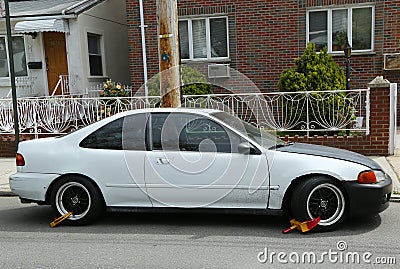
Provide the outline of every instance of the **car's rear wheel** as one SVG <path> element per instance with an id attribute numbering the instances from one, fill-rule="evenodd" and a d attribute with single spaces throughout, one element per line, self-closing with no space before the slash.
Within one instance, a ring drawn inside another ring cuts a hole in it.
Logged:
<path id="1" fill-rule="evenodd" d="M 315 230 L 324 231 L 335 229 L 341 224 L 342 224 L 346 217 L 347 209 L 346 199 L 343 191 L 339 183 L 329 177 L 321 176 L 316 176 L 302 182 L 295 188 L 291 201 L 292 214 L 295 218 L 297 220 L 302 222 L 319 217 L 322 218 Z"/>
<path id="2" fill-rule="evenodd" d="M 101 194 L 93 184 L 86 178 L 79 176 L 68 176 L 63 178 L 55 185 L 51 194 L 51 202 L 53 210 L 58 214 L 63 215 L 69 212 L 73 212 L 69 218 L 65 220 L 65 224 L 72 225 L 85 225 L 93 222 L 100 217 L 103 212 L 105 207 Z"/>

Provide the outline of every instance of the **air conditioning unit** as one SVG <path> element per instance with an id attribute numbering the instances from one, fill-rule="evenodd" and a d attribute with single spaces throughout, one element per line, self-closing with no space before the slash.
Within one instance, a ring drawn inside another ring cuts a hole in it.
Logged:
<path id="1" fill-rule="evenodd" d="M 230 77 L 229 64 L 211 64 L 213 65 L 208 65 L 208 77 L 211 78 L 223 78 Z"/>
<path id="2" fill-rule="evenodd" d="M 400 53 L 394 53 L 390 54 L 384 54 L 384 70 L 396 70 L 400 69 Z"/>

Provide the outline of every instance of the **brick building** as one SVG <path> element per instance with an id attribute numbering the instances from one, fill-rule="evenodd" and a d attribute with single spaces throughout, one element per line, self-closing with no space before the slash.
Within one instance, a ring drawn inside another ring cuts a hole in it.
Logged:
<path id="1" fill-rule="evenodd" d="M 202 62 L 208 64 L 226 64 L 249 77 L 261 91 L 276 91 L 280 74 L 283 69 L 295 66 L 293 59 L 301 55 L 309 41 L 315 43 L 319 49 L 326 45 L 329 51 L 340 66 L 345 68 L 345 60 L 342 48 L 348 34 L 353 50 L 351 60 L 351 88 L 366 88 L 368 83 L 377 76 L 383 76 L 391 82 L 400 83 L 400 57 L 395 53 L 400 53 L 400 24 L 398 20 L 400 13 L 400 1 L 358 0 L 302 0 L 298 1 L 232 0 L 202 0 L 196 1 L 178 0 L 181 58 L 183 64 Z M 143 68 L 139 6 L 138 0 L 127 0 L 127 12 L 129 29 L 130 67 L 131 81 L 135 89 L 143 85 Z M 156 0 L 145 0 L 144 5 L 144 17 L 145 23 L 148 76 L 150 78 L 158 72 L 157 23 L 156 14 Z"/>

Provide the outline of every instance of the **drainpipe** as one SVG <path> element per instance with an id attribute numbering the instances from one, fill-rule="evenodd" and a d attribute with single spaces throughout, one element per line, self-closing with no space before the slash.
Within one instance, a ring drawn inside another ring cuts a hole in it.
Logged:
<path id="1" fill-rule="evenodd" d="M 144 23 L 143 0 L 139 0 L 140 10 L 140 18 L 141 24 L 140 26 L 141 30 L 142 48 L 143 68 L 144 77 L 145 89 L 145 94 L 146 100 L 147 102 L 148 90 L 147 83 L 148 79 L 147 74 L 147 63 L 146 48 L 145 31 L 145 27 L 148 27 Z"/>
<path id="2" fill-rule="evenodd" d="M 397 95 L 397 83 L 390 83 L 390 112 L 389 133 L 389 155 L 394 155 L 395 146 L 396 128 L 396 115 Z"/>

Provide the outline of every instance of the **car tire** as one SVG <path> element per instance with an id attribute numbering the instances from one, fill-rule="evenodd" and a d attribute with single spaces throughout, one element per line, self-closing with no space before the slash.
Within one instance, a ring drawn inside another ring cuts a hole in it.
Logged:
<path id="1" fill-rule="evenodd" d="M 91 224 L 101 216 L 105 209 L 105 206 L 103 198 L 97 187 L 86 178 L 81 176 L 66 176 L 56 183 L 52 190 L 51 197 L 51 205 L 56 214 L 64 215 L 70 212 L 74 213 L 62 223 L 70 225 L 84 225 Z"/>
<path id="2" fill-rule="evenodd" d="M 315 231 L 325 231 L 334 230 L 344 222 L 347 214 L 347 207 L 348 207 L 345 194 L 338 182 L 331 178 L 323 176 L 315 176 L 302 182 L 294 189 L 291 201 L 291 211 L 293 217 L 298 221 L 304 222 L 305 221 L 316 218 L 320 215 L 321 219 L 317 227 L 314 228 Z"/>

